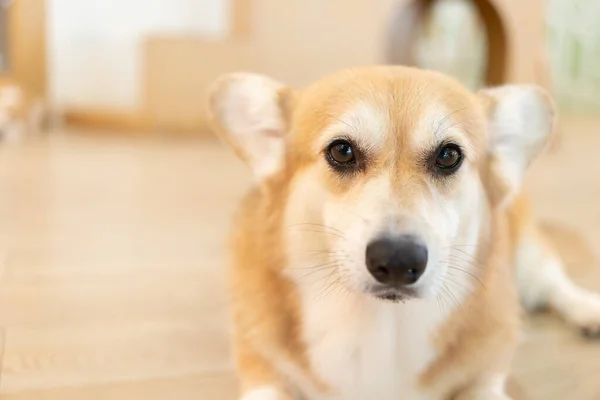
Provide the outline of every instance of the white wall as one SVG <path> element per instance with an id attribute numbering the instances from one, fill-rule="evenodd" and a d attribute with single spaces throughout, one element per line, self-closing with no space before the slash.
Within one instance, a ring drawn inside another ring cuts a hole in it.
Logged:
<path id="1" fill-rule="evenodd" d="M 142 40 L 150 34 L 171 34 L 188 33 L 211 36 L 221 36 L 227 31 L 228 0 L 48 0 L 48 64 L 51 101 L 60 109 L 67 107 L 83 108 L 134 109 L 140 106 L 142 55 Z"/>

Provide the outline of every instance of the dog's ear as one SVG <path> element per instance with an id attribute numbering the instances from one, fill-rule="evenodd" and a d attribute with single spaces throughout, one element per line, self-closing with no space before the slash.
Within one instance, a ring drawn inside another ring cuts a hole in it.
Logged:
<path id="1" fill-rule="evenodd" d="M 553 131 L 555 115 L 555 107 L 550 97 L 542 88 L 532 85 L 509 85 L 501 87 L 481 90 L 478 94 L 479 99 L 482 104 L 487 115 L 488 123 L 488 155 L 483 166 L 487 188 L 493 203 L 499 205 L 510 203 L 518 193 L 527 168 L 545 146 Z"/>
<path id="2" fill-rule="evenodd" d="M 263 180 L 281 169 L 284 163 L 286 134 L 288 130 L 292 91 L 280 83 L 262 75 L 246 73 L 237 73 L 222 76 L 211 87 L 209 93 L 209 112 L 212 125 L 225 142 L 232 146 L 237 155 L 249 165 L 257 178 Z"/>

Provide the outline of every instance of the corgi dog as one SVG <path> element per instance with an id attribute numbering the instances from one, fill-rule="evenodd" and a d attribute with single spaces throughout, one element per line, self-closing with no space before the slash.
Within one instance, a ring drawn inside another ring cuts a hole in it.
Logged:
<path id="1" fill-rule="evenodd" d="M 450 399 L 471 400 L 510 399 L 503 388 L 519 337 L 520 301 L 527 309 L 549 307 L 590 336 L 600 332 L 600 297 L 574 285 L 564 274 L 560 260 L 541 234 L 520 188 L 527 168 L 552 135 L 555 111 L 551 99 L 540 87 L 512 85 L 472 93 L 451 78 L 435 72 L 397 66 L 380 66 L 343 70 L 298 91 L 262 75 L 242 73 L 223 76 L 210 88 L 209 103 L 211 122 L 220 136 L 252 170 L 257 182 L 241 206 L 233 234 L 233 264 L 230 270 L 231 297 L 235 329 L 234 348 L 241 385 L 241 400 L 426 400 Z"/>

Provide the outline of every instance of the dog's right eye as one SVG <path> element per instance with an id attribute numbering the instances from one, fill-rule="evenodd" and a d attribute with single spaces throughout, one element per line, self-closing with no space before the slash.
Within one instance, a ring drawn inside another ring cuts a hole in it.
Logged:
<path id="1" fill-rule="evenodd" d="M 327 150 L 327 158 L 330 164 L 335 167 L 340 166 L 348 166 L 356 164 L 356 158 L 355 151 L 353 147 L 348 141 L 342 140 L 337 140 L 330 144 Z"/>

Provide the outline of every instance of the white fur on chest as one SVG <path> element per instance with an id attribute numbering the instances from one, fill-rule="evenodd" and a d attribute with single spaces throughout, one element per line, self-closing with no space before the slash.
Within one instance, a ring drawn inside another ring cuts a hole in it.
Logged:
<path id="1" fill-rule="evenodd" d="M 346 295 L 317 298 L 306 292 L 303 300 L 304 336 L 313 372 L 336 393 L 332 396 L 310 397 L 320 399 L 353 400 L 376 399 L 383 400 L 416 399 L 428 399 L 424 393 L 419 392 L 417 385 L 419 376 L 437 356 L 432 344 L 432 335 L 443 321 L 445 317 L 436 299 L 422 300 L 413 300 L 403 304 L 389 303 L 359 295 Z"/>

